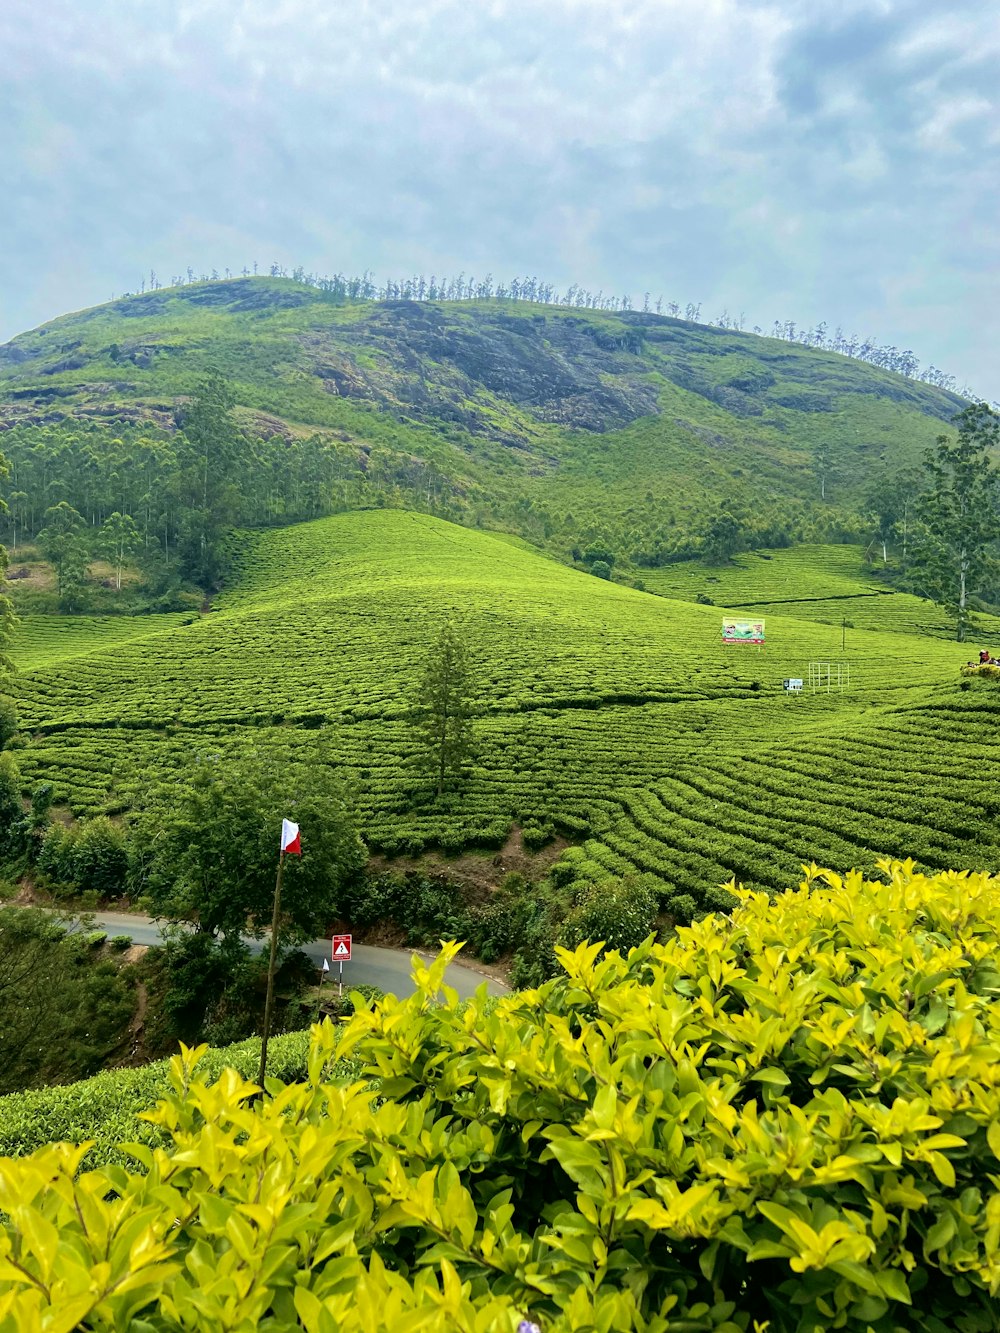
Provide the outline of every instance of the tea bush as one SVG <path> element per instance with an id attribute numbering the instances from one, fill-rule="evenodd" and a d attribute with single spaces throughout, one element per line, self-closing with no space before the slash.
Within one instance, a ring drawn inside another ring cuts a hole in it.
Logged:
<path id="1" fill-rule="evenodd" d="M 131 1160 L 121 1145 L 133 1141 L 158 1144 L 166 1141 L 161 1131 L 139 1116 L 170 1090 L 170 1060 L 161 1060 L 141 1067 L 110 1070 L 73 1084 L 15 1093 L 0 1097 L 0 1154 L 13 1157 L 27 1154 L 51 1141 L 87 1139 L 92 1146 L 84 1160 L 88 1166 Z M 231 1067 L 247 1078 L 259 1069 L 260 1038 L 252 1038 L 234 1045 L 205 1051 L 199 1063 L 199 1075 L 206 1079 L 217 1078 L 224 1067 Z M 308 1031 L 279 1035 L 269 1041 L 268 1066 L 275 1077 L 290 1081 L 305 1076 L 309 1043 Z"/>
<path id="2" fill-rule="evenodd" d="M 560 954 L 563 974 L 536 990 L 463 1005 L 441 982 L 452 944 L 430 968 L 416 966 L 417 994 L 359 1009 L 345 1029 L 314 1028 L 305 1079 L 288 1085 L 271 1079 L 265 1099 L 232 1068 L 210 1085 L 198 1074 L 198 1051 L 172 1062 L 172 1090 L 148 1121 L 167 1146 L 132 1148 L 139 1169 L 78 1170 L 87 1147 L 49 1146 L 24 1159 L 0 1161 L 0 1316 L 6 1329 L 304 1329 L 309 1333 L 370 1333 L 382 1329 L 512 1333 L 526 1320 L 548 1333 L 709 1333 L 985 1333 L 996 1328 L 1000 1283 L 1000 881 L 983 874 L 918 874 L 911 863 L 882 863 L 872 879 L 809 868 L 800 887 L 775 898 L 739 889 L 733 917 L 707 916 L 661 945 L 648 940 L 624 958 L 593 943 Z M 366 1078 L 345 1087 L 328 1079 L 331 1060 L 358 1060 Z"/>

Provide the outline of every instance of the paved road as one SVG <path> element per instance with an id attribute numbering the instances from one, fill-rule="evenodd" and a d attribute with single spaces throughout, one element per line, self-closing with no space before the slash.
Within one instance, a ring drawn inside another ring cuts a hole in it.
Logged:
<path id="1" fill-rule="evenodd" d="M 362 984 L 377 986 L 385 992 L 404 997 L 412 994 L 415 989 L 410 975 L 411 952 L 419 952 L 424 959 L 432 956 L 423 951 L 397 950 L 354 944 L 352 949 L 352 961 L 343 965 L 345 987 Z M 128 934 L 136 944 L 155 945 L 162 940 L 161 923 L 137 914 L 93 912 L 88 914 L 98 926 L 110 935 Z M 445 980 L 462 998 L 469 997 L 485 979 L 490 993 L 497 995 L 507 993 L 508 989 L 504 984 L 487 977 L 468 966 L 453 962 L 446 971 Z M 300 947 L 320 967 L 324 958 L 330 959 L 330 939 L 312 941 Z M 263 941 L 247 938 L 246 942 L 252 950 L 259 952 L 265 947 Z M 339 965 L 332 963 L 327 983 L 338 981 Z"/>

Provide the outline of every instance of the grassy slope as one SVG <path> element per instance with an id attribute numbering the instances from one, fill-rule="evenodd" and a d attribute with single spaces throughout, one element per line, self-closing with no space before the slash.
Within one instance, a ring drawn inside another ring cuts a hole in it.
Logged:
<path id="1" fill-rule="evenodd" d="M 820 440 L 827 441 L 844 482 L 830 484 L 834 502 L 852 503 L 873 473 L 915 461 L 960 404 L 955 397 L 837 355 L 794 344 L 634 313 L 621 315 L 496 302 L 333 306 L 314 290 L 274 279 L 196 285 L 124 300 L 58 319 L 0 349 L 0 417 L 8 422 L 52 420 L 58 413 L 113 420 L 116 413 L 137 411 L 167 424 L 178 396 L 190 393 L 209 366 L 231 378 L 244 409 L 289 423 L 294 432 L 328 431 L 358 445 L 431 460 L 468 495 L 521 500 L 559 516 L 571 510 L 585 534 L 609 528 L 627 538 L 629 525 L 686 524 L 724 498 L 737 498 L 765 518 L 771 505 L 818 498 L 810 454 Z"/>
<path id="2" fill-rule="evenodd" d="M 697 892 L 731 876 L 762 885 L 786 884 L 803 860 L 869 865 L 875 854 L 914 855 L 929 865 L 1000 867 L 1000 831 L 991 772 L 1000 756 L 995 707 L 987 693 L 958 691 L 957 669 L 969 650 L 933 637 L 858 630 L 850 634 L 851 690 L 840 693 L 784 697 L 781 678 L 806 674 L 809 660 L 839 657 L 840 627 L 769 613 L 766 653 L 720 646 L 720 610 L 629 590 L 562 567 L 508 541 L 409 513 L 377 510 L 246 537 L 237 580 L 210 615 L 189 624 L 146 618 L 141 636 L 101 643 L 102 623 L 94 620 L 73 654 L 30 619 L 20 646 L 19 708 L 34 739 L 19 756 L 28 783 L 45 773 L 79 812 L 128 807 L 154 777 L 189 762 L 197 751 L 272 744 L 279 735 L 305 745 L 325 722 L 324 743 L 352 780 L 365 833 L 376 846 L 501 840 L 510 822 L 548 818 L 593 835 L 571 854 L 585 879 L 641 868 L 659 875 L 667 891 Z M 413 809 L 413 736 L 408 717 L 415 679 L 436 623 L 453 610 L 464 624 L 478 683 L 480 753 L 471 783 L 444 806 Z"/>

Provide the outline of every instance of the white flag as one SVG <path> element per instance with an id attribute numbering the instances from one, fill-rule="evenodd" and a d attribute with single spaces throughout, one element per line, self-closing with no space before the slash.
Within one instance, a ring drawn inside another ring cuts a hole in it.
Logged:
<path id="1" fill-rule="evenodd" d="M 281 831 L 281 850 L 283 854 L 301 855 L 301 846 L 299 825 L 287 819 L 283 819 Z"/>
<path id="2" fill-rule="evenodd" d="M 330 966 L 328 961 L 324 956 L 322 964 L 322 972 L 326 973 L 330 971 Z"/>

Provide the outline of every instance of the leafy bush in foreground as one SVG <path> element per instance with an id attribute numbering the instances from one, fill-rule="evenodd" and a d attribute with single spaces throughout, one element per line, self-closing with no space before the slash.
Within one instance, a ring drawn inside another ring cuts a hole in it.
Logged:
<path id="1" fill-rule="evenodd" d="M 774 901 L 742 890 L 733 917 L 708 916 L 661 946 L 648 940 L 624 959 L 593 944 L 560 953 L 564 976 L 486 1008 L 439 989 L 450 944 L 430 970 L 417 965 L 417 994 L 359 1011 L 345 1029 L 315 1028 L 306 1081 L 286 1086 L 273 1080 L 264 1101 L 232 1070 L 210 1087 L 196 1077 L 196 1052 L 174 1062 L 174 1092 L 150 1118 L 175 1144 L 167 1150 L 136 1149 L 142 1175 L 114 1167 L 77 1176 L 82 1150 L 60 1145 L 0 1166 L 0 1317 L 10 1329 L 305 1329 L 307 1333 L 393 1329 L 512 1333 L 526 1319 L 550 1333 L 577 1330 L 714 1333 L 976 1332 L 996 1329 L 1000 1268 L 1000 980 L 996 964 L 1000 882 L 985 875 L 917 875 L 911 863 L 882 866 L 887 882 L 808 869 L 804 884 Z M 337 1057 L 359 1058 L 380 1086 L 330 1084 L 324 1070 Z"/>
<path id="2" fill-rule="evenodd" d="M 15 1156 L 25 1155 L 54 1140 L 87 1140 L 93 1145 L 85 1161 L 90 1165 L 130 1160 L 120 1147 L 124 1143 L 137 1141 L 149 1144 L 162 1144 L 166 1139 L 161 1129 L 138 1117 L 170 1090 L 171 1060 L 161 1060 L 141 1067 L 111 1070 L 74 1084 L 31 1090 L 0 1097 L 0 1154 Z M 305 1076 L 309 1044 L 308 1032 L 300 1031 L 275 1037 L 269 1042 L 268 1067 L 275 1076 L 290 1081 Z M 252 1038 L 237 1044 L 207 1051 L 199 1063 L 199 1077 L 214 1078 L 228 1066 L 247 1078 L 259 1067 L 260 1038 Z"/>

